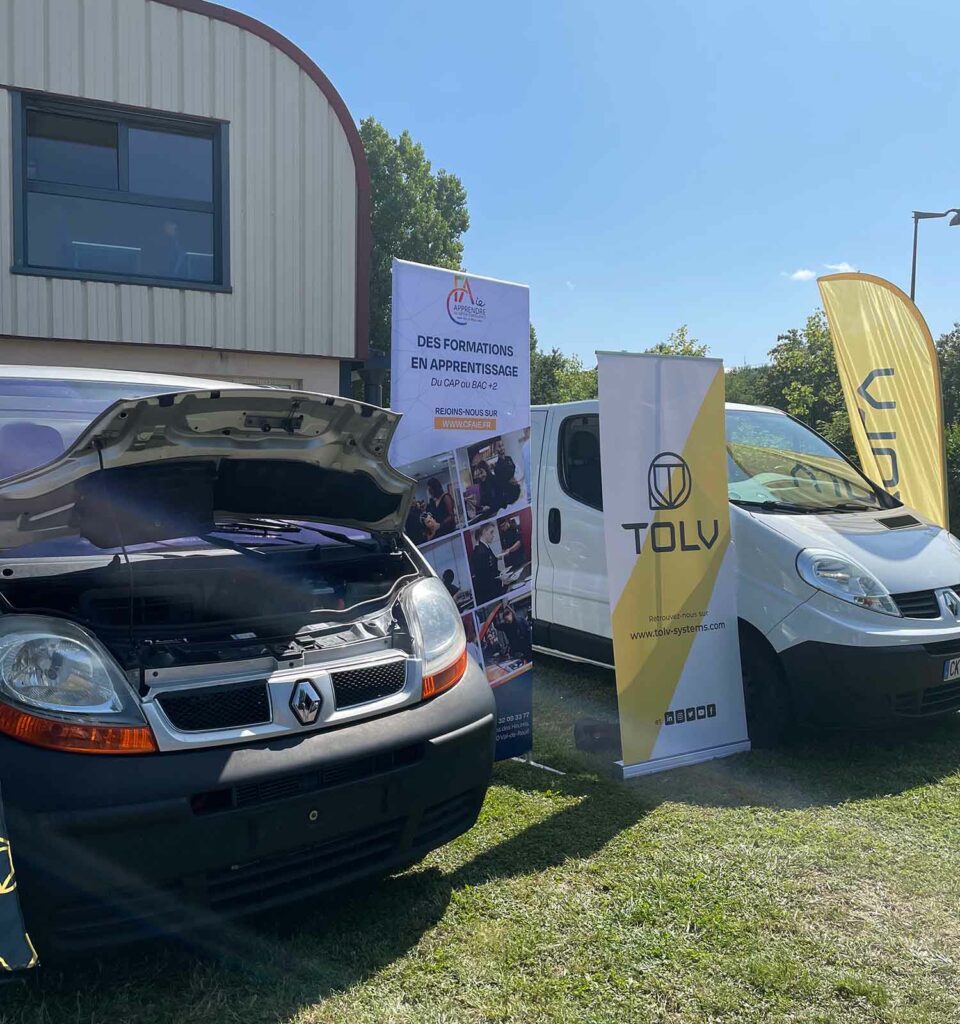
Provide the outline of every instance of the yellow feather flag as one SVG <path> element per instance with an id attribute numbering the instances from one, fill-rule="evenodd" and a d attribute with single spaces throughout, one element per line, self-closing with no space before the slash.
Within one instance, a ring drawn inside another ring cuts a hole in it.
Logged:
<path id="1" fill-rule="evenodd" d="M 930 330 L 914 303 L 895 285 L 879 277 L 857 273 L 842 273 L 818 278 L 856 448 L 865 473 L 899 499 L 939 525 L 948 527 L 948 514 L 942 404 L 939 364 Z"/>

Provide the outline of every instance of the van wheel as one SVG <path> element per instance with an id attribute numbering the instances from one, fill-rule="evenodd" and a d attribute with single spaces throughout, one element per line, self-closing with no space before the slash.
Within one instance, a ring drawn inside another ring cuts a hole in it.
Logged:
<path id="1" fill-rule="evenodd" d="M 767 749 L 779 746 L 787 739 L 793 719 L 793 711 L 789 692 L 782 668 L 775 653 L 763 639 L 741 624 L 740 633 L 740 647 L 743 687 L 748 734 L 754 748 Z"/>

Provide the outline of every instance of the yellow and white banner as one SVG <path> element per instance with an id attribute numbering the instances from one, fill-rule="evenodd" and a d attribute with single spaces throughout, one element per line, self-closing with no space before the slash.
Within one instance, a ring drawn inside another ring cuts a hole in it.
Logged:
<path id="1" fill-rule="evenodd" d="M 604 522 L 624 778 L 749 750 L 740 669 L 734 567 L 728 502 L 724 418 L 724 373 L 720 360 L 600 352 L 598 356 Z"/>
<path id="2" fill-rule="evenodd" d="M 949 526 L 941 390 L 938 356 L 928 327 L 914 303 L 898 287 L 881 278 L 859 273 L 844 273 L 818 278 L 856 448 L 865 474 L 911 507 L 944 528 Z"/>

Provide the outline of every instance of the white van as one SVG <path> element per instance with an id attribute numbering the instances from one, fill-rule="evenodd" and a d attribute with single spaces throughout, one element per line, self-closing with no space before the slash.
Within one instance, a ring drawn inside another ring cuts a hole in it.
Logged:
<path id="1" fill-rule="evenodd" d="M 942 715 L 960 709 L 960 541 L 872 483 L 833 446 L 800 422 L 777 409 L 727 404 L 726 417 L 730 511 L 736 556 L 741 649 L 748 722 L 754 746 L 775 743 L 795 718 L 839 724 L 877 724 Z M 533 408 L 532 449 L 537 567 L 533 600 L 535 646 L 546 653 L 611 667 L 613 660 L 603 529 L 598 400 Z"/>

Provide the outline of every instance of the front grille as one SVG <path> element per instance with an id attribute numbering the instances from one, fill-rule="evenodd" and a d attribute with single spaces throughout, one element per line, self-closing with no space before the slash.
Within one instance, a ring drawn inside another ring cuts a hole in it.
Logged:
<path id="1" fill-rule="evenodd" d="M 340 709 L 351 707 L 379 699 L 396 693 L 403 689 L 406 676 L 406 659 L 398 659 L 356 669 L 341 671 L 332 673 L 332 681 L 335 695 L 336 707 Z"/>
<path id="2" fill-rule="evenodd" d="M 902 615 L 909 618 L 940 618 L 941 611 L 935 590 L 924 590 L 908 593 L 891 595 Z M 960 584 L 955 584 L 948 588 L 953 590 L 960 594 Z"/>
<path id="3" fill-rule="evenodd" d="M 423 814 L 413 841 L 415 847 L 435 844 L 448 836 L 458 834 L 470 827 L 479 812 L 482 793 L 472 790 L 429 807 Z"/>
<path id="4" fill-rule="evenodd" d="M 932 619 L 940 617 L 940 610 L 936 595 L 933 589 L 915 592 L 891 595 L 903 617 Z"/>
<path id="5" fill-rule="evenodd" d="M 77 949 L 155 937 L 191 928 L 222 925 L 222 915 L 251 913 L 304 898 L 395 862 L 401 847 L 402 818 L 343 835 L 309 847 L 234 867 L 186 877 L 180 886 L 112 892 L 110 904 L 86 899 L 55 912 L 56 939 L 64 948 Z"/>
<path id="6" fill-rule="evenodd" d="M 424 751 L 423 744 L 415 744 L 358 760 L 335 762 L 309 772 L 285 775 L 261 781 L 247 783 L 236 787 L 234 805 L 238 809 L 303 795 L 307 793 L 369 778 L 415 764 L 422 759 Z"/>
<path id="7" fill-rule="evenodd" d="M 220 686 L 164 693 L 156 700 L 175 729 L 186 732 L 194 732 L 236 728 L 268 723 L 271 719 L 269 699 L 265 682 L 259 682 L 237 686 Z"/>
<path id="8" fill-rule="evenodd" d="M 264 859 L 231 869 L 207 873 L 206 877 L 209 908 L 215 912 L 246 911 L 268 906 L 272 903 L 290 900 L 293 893 L 299 899 L 373 870 L 379 865 L 387 865 L 399 850 L 402 828 L 401 819 L 350 833 L 294 852 Z"/>
<path id="9" fill-rule="evenodd" d="M 946 658 L 960 656 L 960 638 L 955 637 L 945 641 L 940 641 L 924 644 L 923 648 L 926 653 L 932 656 Z"/>
<path id="10" fill-rule="evenodd" d="M 893 706 L 895 714 L 911 717 L 920 717 L 939 714 L 960 709 L 960 681 L 955 681 L 927 688 L 922 690 L 905 692 L 894 696 Z"/>

